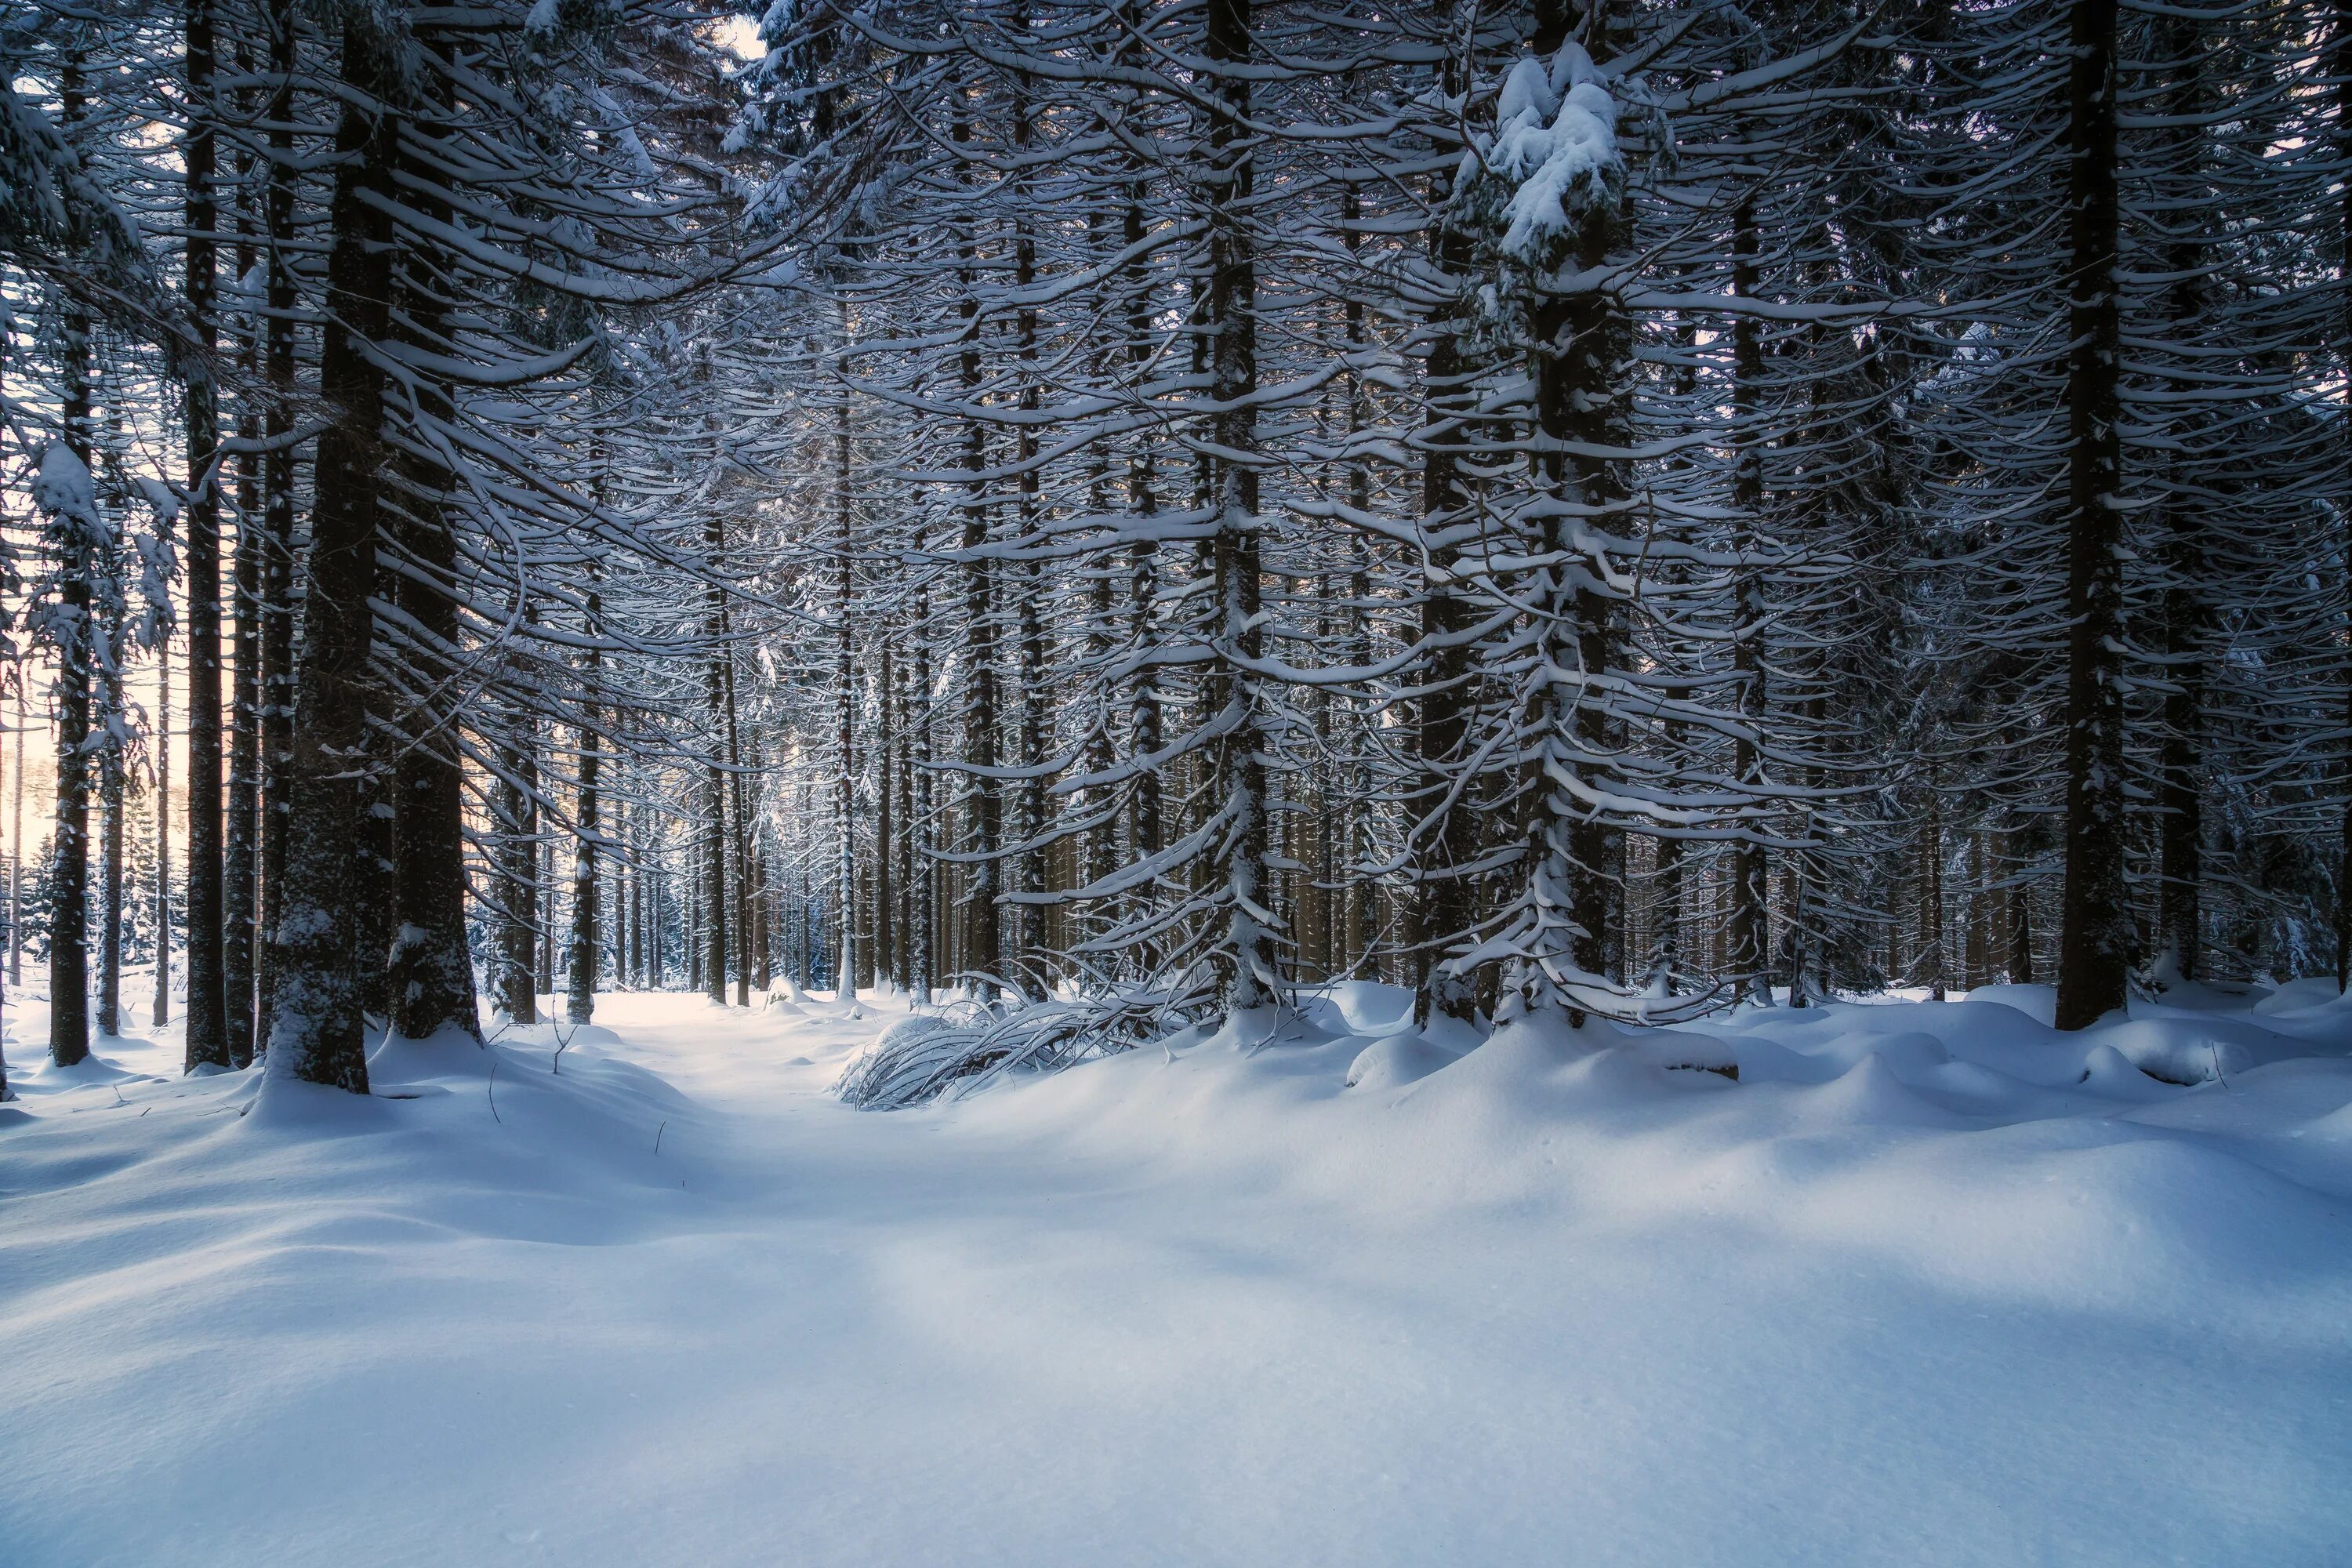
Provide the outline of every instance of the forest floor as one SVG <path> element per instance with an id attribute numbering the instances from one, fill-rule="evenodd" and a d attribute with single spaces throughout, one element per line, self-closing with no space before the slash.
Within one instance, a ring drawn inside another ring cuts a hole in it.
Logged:
<path id="1" fill-rule="evenodd" d="M 2352 1011 L 2302 985 L 2252 1008 L 2207 994 L 2078 1037 L 2045 1028 L 2047 995 L 1748 1013 L 1659 1046 L 1515 1031 L 1458 1058 L 1401 1028 L 1399 994 L 1361 985 L 1282 1019 L 896 1114 L 846 1110 L 826 1086 L 900 1009 L 888 1002 L 723 1012 L 678 994 L 609 996 L 559 1058 L 551 1030 L 385 1047 L 370 1100 L 230 1076 L 181 1079 L 176 1029 L 102 1042 L 97 1066 L 38 1071 L 39 1006 L 10 1019 L 19 1103 L 0 1108 L 0 1557 L 15 1568 L 136 1564 L 2342 1564 L 2352 1520 Z"/>

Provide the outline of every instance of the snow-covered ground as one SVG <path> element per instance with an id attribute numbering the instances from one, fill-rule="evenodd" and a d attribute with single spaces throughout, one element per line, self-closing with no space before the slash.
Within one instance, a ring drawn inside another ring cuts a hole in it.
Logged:
<path id="1" fill-rule="evenodd" d="M 16 1568 L 102 1564 L 1329 1564 L 2346 1563 L 2352 1541 L 2352 1012 L 2303 985 L 2248 1010 L 2214 996 L 2080 1037 L 2046 1028 L 2047 994 L 1758 1013 L 1678 1037 L 1506 1034 L 1460 1058 L 1401 1031 L 1399 994 L 1360 986 L 1307 1012 L 901 1114 L 851 1111 L 824 1089 L 897 1009 L 723 1012 L 679 996 L 614 996 L 553 1066 L 551 1036 L 390 1047 L 374 1063 L 378 1099 L 176 1077 L 177 1037 L 106 1042 L 102 1067 L 59 1078 L 10 1050 L 22 1103 L 0 1108 L 0 1560 Z"/>

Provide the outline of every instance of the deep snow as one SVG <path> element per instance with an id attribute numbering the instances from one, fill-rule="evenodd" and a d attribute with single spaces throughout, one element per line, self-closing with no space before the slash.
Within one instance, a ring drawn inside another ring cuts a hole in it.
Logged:
<path id="1" fill-rule="evenodd" d="M 1398 994 L 1358 986 L 1307 1008 L 909 1113 L 857 1113 L 824 1090 L 900 1008 L 870 1002 L 855 1020 L 822 999 L 747 1016 L 677 996 L 611 996 L 551 1072 L 551 1033 L 393 1046 L 375 1059 L 376 1099 L 176 1074 L 177 1036 L 105 1042 L 100 1064 L 59 1076 L 9 1049 L 22 1104 L 0 1107 L 0 1557 L 13 1568 L 106 1563 L 566 1564 L 2344 1563 L 2352 1542 L 2352 1013 L 2308 985 L 2249 1007 L 2206 993 L 2081 1037 L 2047 1028 L 2047 994 L 1755 1013 L 1674 1036 L 1509 1031 L 1465 1053 L 1409 1034 Z"/>

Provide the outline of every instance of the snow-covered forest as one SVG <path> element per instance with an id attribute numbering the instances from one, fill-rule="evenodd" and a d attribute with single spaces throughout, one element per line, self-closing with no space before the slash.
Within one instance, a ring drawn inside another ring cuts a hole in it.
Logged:
<path id="1" fill-rule="evenodd" d="M 2352 1225 L 2352 6 L 2340 0 L 13 0 L 0 14 L 0 700 L 7 952 L 1 1041 L 0 1525 L 38 1562 L 2325 1562 L 2350 1538 Z M 155 1455 L 249 1443 L 291 1484 L 157 1478 Z"/>

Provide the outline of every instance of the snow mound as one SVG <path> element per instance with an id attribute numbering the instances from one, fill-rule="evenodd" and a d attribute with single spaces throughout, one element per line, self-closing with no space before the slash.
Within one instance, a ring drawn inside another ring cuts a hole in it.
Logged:
<path id="1" fill-rule="evenodd" d="M 151 1080 L 148 1075 L 131 1070 L 93 1052 L 76 1064 L 61 1066 L 44 1055 L 27 1070 L 22 1068 L 11 1068 L 11 1087 L 23 1092 L 59 1092 L 96 1086 L 114 1086 Z"/>
<path id="2" fill-rule="evenodd" d="M 2253 1004 L 2252 1011 L 2259 1015 L 2294 1014 L 2322 1007 L 2352 1011 L 2352 994 L 2341 993 L 2331 977 L 2306 977 L 2290 981 L 2279 985 Z"/>
<path id="3" fill-rule="evenodd" d="M 1974 988 L 1966 994 L 1965 1001 L 1996 1003 L 2014 1008 L 2045 1026 L 2055 1026 L 2056 988 L 2051 985 L 2034 984 L 1997 984 Z"/>
<path id="4" fill-rule="evenodd" d="M 2192 1085 L 2243 1074 L 2255 1067 L 2312 1055 L 2310 1043 L 2242 1021 L 2199 1012 L 2181 1016 L 2139 1016 L 2096 1030 L 2097 1041 L 2115 1049 L 2148 1076 L 2171 1084 Z"/>
<path id="5" fill-rule="evenodd" d="M 1457 1060 L 1459 1053 L 1447 1049 L 1417 1032 L 1388 1035 L 1376 1038 L 1352 1059 L 1343 1080 L 1345 1087 L 1370 1092 L 1401 1087 L 1423 1078 Z"/>

